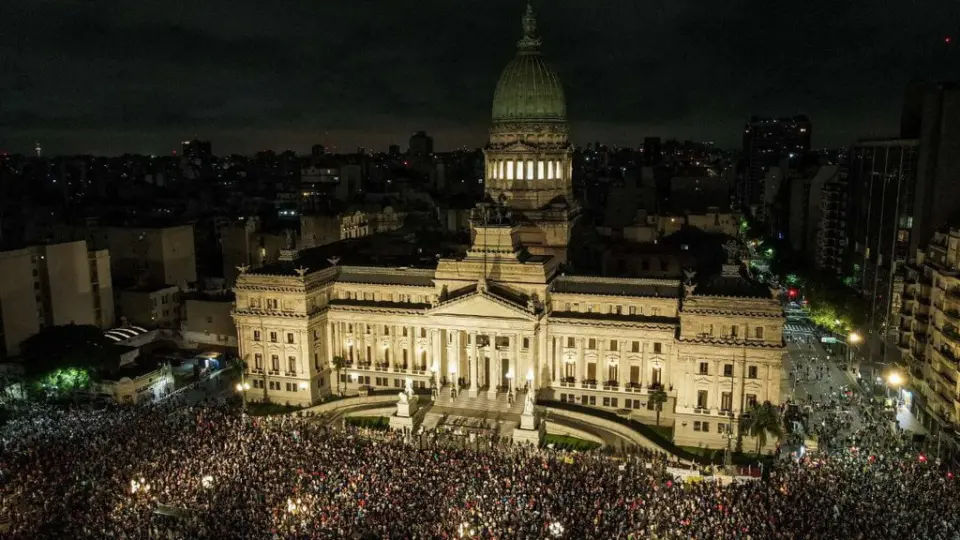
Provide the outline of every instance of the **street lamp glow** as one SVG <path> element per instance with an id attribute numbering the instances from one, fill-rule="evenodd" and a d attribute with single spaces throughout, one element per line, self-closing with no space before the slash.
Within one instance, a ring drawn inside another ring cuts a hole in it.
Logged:
<path id="1" fill-rule="evenodd" d="M 898 387 L 902 385 L 904 381 L 903 377 L 897 372 L 893 372 L 888 375 L 887 380 L 891 385 Z"/>
<path id="2" fill-rule="evenodd" d="M 848 336 L 848 340 L 850 344 L 855 344 L 859 343 L 862 339 L 862 337 L 856 332 L 851 332 Z"/>

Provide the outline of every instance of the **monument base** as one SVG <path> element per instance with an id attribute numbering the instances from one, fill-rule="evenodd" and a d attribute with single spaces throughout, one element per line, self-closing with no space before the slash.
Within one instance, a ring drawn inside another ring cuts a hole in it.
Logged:
<path id="1" fill-rule="evenodd" d="M 419 408 L 418 397 L 413 395 L 406 403 L 402 402 L 397 402 L 397 412 L 396 416 L 403 417 L 410 417 L 415 416 Z"/>
<path id="2" fill-rule="evenodd" d="M 515 444 L 529 444 L 539 448 L 543 440 L 543 430 L 539 429 L 527 430 L 528 429 L 515 428 L 512 435 L 512 439 Z"/>
<path id="3" fill-rule="evenodd" d="M 525 430 L 537 430 L 538 428 L 537 424 L 538 424 L 536 417 L 534 415 L 522 414 L 520 420 L 520 429 Z"/>
<path id="4" fill-rule="evenodd" d="M 418 417 L 406 417 L 395 415 L 390 417 L 389 426 L 391 430 L 397 430 L 404 431 L 408 433 L 414 433 L 419 428 L 422 418 Z"/>

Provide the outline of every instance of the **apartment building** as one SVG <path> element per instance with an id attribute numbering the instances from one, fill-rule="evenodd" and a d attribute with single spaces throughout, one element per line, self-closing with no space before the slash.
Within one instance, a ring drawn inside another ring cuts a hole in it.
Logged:
<path id="1" fill-rule="evenodd" d="M 0 253 L 0 358 L 18 356 L 21 342 L 48 326 L 72 324 L 93 325 L 106 329 L 114 324 L 114 304 L 110 257 L 108 250 L 90 250 L 86 242 L 80 241 L 32 246 Z"/>

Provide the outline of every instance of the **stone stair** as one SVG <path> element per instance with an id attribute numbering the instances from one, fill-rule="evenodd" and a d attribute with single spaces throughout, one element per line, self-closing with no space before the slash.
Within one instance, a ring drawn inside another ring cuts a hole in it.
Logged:
<path id="1" fill-rule="evenodd" d="M 451 400 L 449 386 L 445 386 L 440 392 L 434 404 L 435 406 L 450 409 L 462 409 L 492 413 L 500 413 L 520 415 L 523 410 L 525 393 L 521 391 L 516 392 L 513 404 L 509 403 L 506 394 L 500 394 L 495 398 L 490 398 L 486 392 L 481 391 L 477 397 L 469 397 L 466 391 L 462 390 L 456 399 Z"/>

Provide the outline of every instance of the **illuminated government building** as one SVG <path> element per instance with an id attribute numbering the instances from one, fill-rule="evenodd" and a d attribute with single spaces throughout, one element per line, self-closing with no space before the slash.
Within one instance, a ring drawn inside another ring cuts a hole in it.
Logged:
<path id="1" fill-rule="evenodd" d="M 571 252 L 580 211 L 572 189 L 572 155 L 564 94 L 558 76 L 541 55 L 534 14 L 528 6 L 516 56 L 504 69 L 494 93 L 492 124 L 485 153 L 487 201 L 473 212 L 471 246 L 423 233 L 393 233 L 337 243 L 300 252 L 290 246 L 279 263 L 254 270 L 243 268 L 237 280 L 235 314 L 240 356 L 245 360 L 249 399 L 304 405 L 318 403 L 338 389 L 354 395 L 362 388 L 398 391 L 409 378 L 417 388 L 437 387 L 437 398 L 452 406 L 489 409 L 492 402 L 505 401 L 531 388 L 540 400 L 561 401 L 621 414 L 652 424 L 655 413 L 649 396 L 658 389 L 667 392 L 661 422 L 675 426 L 674 441 L 682 445 L 724 447 L 730 418 L 754 402 L 780 402 L 783 313 L 775 292 L 745 276 L 735 248 L 721 273 L 687 280 L 616 278 L 564 275 L 561 269 Z M 347 362 L 338 382 L 332 359 L 339 356 Z"/>

